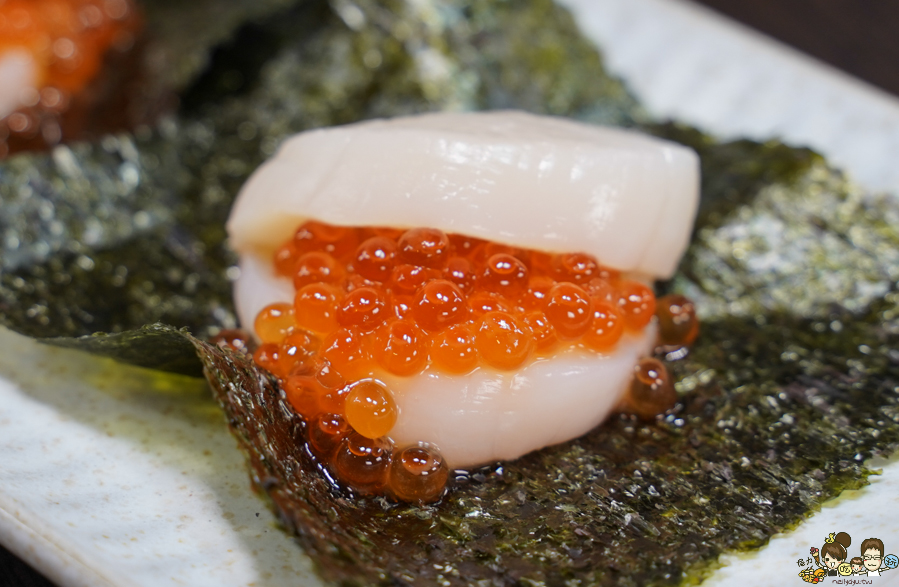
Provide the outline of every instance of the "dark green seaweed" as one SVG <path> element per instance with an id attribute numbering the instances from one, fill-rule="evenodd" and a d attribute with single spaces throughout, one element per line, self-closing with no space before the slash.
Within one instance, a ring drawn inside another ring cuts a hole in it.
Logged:
<path id="1" fill-rule="evenodd" d="M 844 489 L 861 487 L 869 473 L 863 460 L 899 449 L 899 359 L 892 350 L 897 337 L 879 332 L 879 310 L 863 316 L 840 312 L 828 317 L 847 323 L 843 338 L 822 334 L 817 321 L 776 314 L 746 319 L 726 318 L 705 323 L 702 337 L 688 359 L 675 364 L 683 403 L 665 418 L 647 426 L 628 416 L 617 417 L 578 440 L 538 451 L 515 461 L 457 477 L 455 489 L 437 506 L 421 507 L 393 504 L 381 498 L 354 498 L 330 484 L 300 444 L 304 423 L 282 399 L 276 384 L 252 367 L 250 361 L 205 344 L 198 345 L 217 397 L 249 458 L 255 484 L 269 496 L 281 521 L 315 559 L 324 578 L 343 585 L 672 585 L 704 575 L 722 552 L 760 547 L 775 533 L 787 529 Z"/>
<path id="2" fill-rule="evenodd" d="M 177 329 L 160 323 L 146 325 L 140 328 L 112 334 L 101 333 L 75 338 L 70 337 L 48 338 L 40 339 L 45 343 L 56 346 L 76 349 L 94 354 L 112 358 L 120 362 L 188 376 L 200 377 L 204 375 L 202 364 L 198 359 L 188 328 Z"/>
<path id="3" fill-rule="evenodd" d="M 284 527 L 313 555 L 324 578 L 344 585 L 670 585 L 702 579 L 722 552 L 758 548 L 776 532 L 790 528 L 841 491 L 866 484 L 865 459 L 899 449 L 899 292 L 899 206 L 894 199 L 863 193 L 811 151 L 778 143 L 720 142 L 686 127 L 652 123 L 620 83 L 607 75 L 595 50 L 579 36 L 568 14 L 549 2 L 432 0 L 428 2 L 233 2 L 216 18 L 197 18 L 190 2 L 147 1 L 148 17 L 164 54 L 186 57 L 171 77 L 186 107 L 154 128 L 40 154 L 20 155 L 0 164 L 0 321 L 10 328 L 49 342 L 177 373 L 197 373 L 201 365 L 248 459 L 255 485 L 267 495 Z M 435 506 L 414 507 L 350 495 L 327 481 L 298 441 L 304 425 L 283 402 L 274 383 L 246 358 L 201 341 L 235 321 L 229 296 L 234 260 L 224 241 L 223 222 L 242 181 L 291 133 L 314 127 L 431 110 L 516 108 L 634 127 L 696 147 L 704 169 L 702 204 L 693 242 L 675 279 L 661 286 L 694 297 L 703 316 L 702 335 L 688 356 L 672 362 L 681 404 L 654 424 L 617 416 L 581 439 L 533 453 L 516 461 L 458 475 L 452 493 Z"/>
<path id="4" fill-rule="evenodd" d="M 228 41 L 242 28 L 274 18 L 298 4 L 301 0 L 199 0 L 184 2 L 180 0 L 147 0 L 140 3 L 145 14 L 152 44 L 150 50 L 149 61 L 160 64 L 154 67 L 163 78 L 162 82 L 176 90 L 182 90 L 191 84 L 197 76 L 207 69 L 215 48 Z"/>

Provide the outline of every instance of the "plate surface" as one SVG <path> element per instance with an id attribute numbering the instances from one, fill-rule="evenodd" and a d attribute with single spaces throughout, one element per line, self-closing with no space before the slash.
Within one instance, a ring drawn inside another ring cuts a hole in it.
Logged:
<path id="1" fill-rule="evenodd" d="M 264 503 L 250 491 L 243 460 L 203 382 L 172 379 L 69 351 L 45 347 L 6 331 L 0 331 L 0 530 L 0 542 L 62 587 L 189 585 L 320 586 L 308 559 L 275 525 Z M 899 193 L 899 168 L 889 159 L 899 149 L 899 101 L 700 8 L 675 0 L 565 0 L 584 30 L 603 49 L 609 68 L 626 80 L 654 115 L 674 117 L 722 136 L 784 137 L 792 143 L 810 145 L 853 173 L 864 186 Z M 706 584 L 779 585 L 799 579 L 797 561 L 830 532 L 846 530 L 859 542 L 862 534 L 882 537 L 889 551 L 899 550 L 895 511 L 899 511 L 899 461 L 893 459 L 869 487 L 842 497 L 788 535 L 775 537 L 767 547 L 746 557 L 724 557 L 722 568 Z M 899 570 L 874 580 L 881 585 L 899 585 Z"/>

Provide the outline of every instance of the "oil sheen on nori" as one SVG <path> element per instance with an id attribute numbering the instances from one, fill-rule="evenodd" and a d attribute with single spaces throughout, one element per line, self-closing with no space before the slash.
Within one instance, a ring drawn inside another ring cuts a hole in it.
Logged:
<path id="1" fill-rule="evenodd" d="M 200 373 L 199 357 L 232 429 L 247 453 L 255 484 L 269 496 L 280 520 L 315 558 L 324 578 L 347 584 L 622 585 L 676 584 L 700 579 L 721 552 L 759 547 L 774 533 L 792 527 L 830 497 L 865 483 L 864 459 L 899 448 L 899 356 L 897 352 L 899 208 L 892 199 L 864 194 L 808 150 L 744 141 L 722 144 L 687 128 L 651 123 L 619 83 L 607 76 L 595 51 L 580 37 L 567 14 L 547 2 L 450 1 L 401 2 L 272 2 L 251 15 L 191 20 L 197 40 L 171 82 L 183 88 L 181 113 L 150 129 L 0 163 L 1 246 L 0 315 L 9 328 L 52 342 L 174 372 Z M 328 483 L 296 441 L 303 429 L 268 378 L 249 362 L 172 327 L 185 327 L 200 338 L 235 324 L 229 295 L 234 260 L 224 243 L 222 223 L 241 184 L 287 135 L 307 128 L 430 110 L 511 107 L 645 129 L 695 147 L 703 161 L 703 199 L 693 243 L 675 279 L 661 287 L 693 296 L 704 318 L 701 337 L 689 355 L 672 362 L 682 405 L 653 425 L 618 416 L 579 440 L 533 453 L 512 463 L 459 475 L 449 496 L 435 506 L 415 507 L 348 495 Z M 147 2 L 148 13 L 177 20 L 179 3 Z M 179 35 L 160 33 L 161 45 L 177 56 Z M 253 19 L 210 53 L 207 47 L 247 18 Z"/>

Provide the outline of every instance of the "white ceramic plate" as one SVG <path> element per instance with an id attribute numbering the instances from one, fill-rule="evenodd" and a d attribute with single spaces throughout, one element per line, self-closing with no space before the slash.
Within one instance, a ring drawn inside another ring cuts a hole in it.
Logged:
<path id="1" fill-rule="evenodd" d="M 251 493 L 243 459 L 203 383 L 187 379 L 175 380 L 75 352 L 45 347 L 6 331 L 0 331 L 0 532 L 0 542 L 62 587 L 101 586 L 320 586 L 309 561 L 287 536 L 276 529 L 264 502 Z M 675 117 L 721 135 L 764 137 L 775 135 L 815 147 L 852 171 L 865 186 L 899 192 L 899 168 L 889 160 L 899 145 L 899 101 L 704 11 L 676 0 L 566 0 L 583 28 L 604 50 L 610 68 L 625 78 L 654 114 Z M 796 561 L 830 532 L 846 530 L 858 540 L 864 534 L 882 537 L 889 551 L 899 551 L 899 463 L 894 462 L 866 489 L 841 498 L 789 535 L 776 537 L 769 546 L 745 558 L 729 557 L 708 584 L 778 585 L 798 581 Z M 899 570 L 875 580 L 882 585 L 899 585 Z"/>

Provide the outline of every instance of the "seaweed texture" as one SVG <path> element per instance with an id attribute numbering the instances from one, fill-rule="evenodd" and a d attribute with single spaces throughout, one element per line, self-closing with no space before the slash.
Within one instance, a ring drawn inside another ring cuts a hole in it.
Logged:
<path id="1" fill-rule="evenodd" d="M 216 395 L 249 458 L 255 484 L 269 496 L 283 525 L 295 533 L 326 579 L 342 585 L 663 585 L 701 578 L 721 552 L 761 547 L 773 533 L 790 528 L 821 503 L 844 489 L 861 487 L 869 473 L 861 463 L 873 454 L 888 453 L 899 447 L 899 364 L 886 341 L 870 330 L 877 317 L 841 316 L 851 324 L 847 337 L 856 347 L 848 351 L 846 340 L 823 341 L 813 320 L 771 315 L 763 327 L 754 319 L 724 319 L 706 324 L 703 338 L 689 358 L 678 365 L 683 403 L 676 412 L 649 426 L 622 415 L 575 441 L 532 453 L 518 460 L 468 474 L 457 472 L 456 487 L 441 503 L 427 508 L 393 504 L 383 499 L 356 498 L 340 491 L 297 441 L 305 426 L 287 405 L 276 385 L 246 360 L 200 344 Z"/>
<path id="2" fill-rule="evenodd" d="M 899 207 L 894 199 L 863 193 L 811 151 L 776 143 L 720 142 L 685 127 L 653 124 L 620 83 L 606 75 L 595 49 L 579 37 L 569 16 L 548 1 L 284 2 L 273 0 L 209 24 L 183 17 L 198 32 L 179 80 L 188 108 L 152 129 L 0 162 L 0 320 L 10 328 L 54 344 L 72 347 L 159 369 L 197 375 L 201 365 L 249 461 L 255 485 L 268 496 L 281 522 L 315 558 L 325 579 L 348 585 L 665 585 L 700 580 L 723 551 L 757 548 L 776 532 L 792 527 L 827 499 L 866 482 L 865 458 L 899 449 L 899 292 Z M 305 424 L 284 404 L 275 384 L 247 359 L 201 341 L 221 328 L 235 326 L 229 284 L 236 271 L 221 225 L 242 182 L 288 135 L 307 128 L 430 110 L 507 107 L 575 117 L 586 121 L 633 126 L 695 147 L 701 156 L 704 174 L 701 210 L 692 245 L 676 278 L 662 287 L 695 297 L 704 320 L 700 339 L 687 357 L 671 356 L 681 402 L 674 412 L 650 425 L 619 416 L 578 440 L 482 470 L 458 473 L 453 491 L 436 506 L 414 507 L 350 495 L 333 485 L 296 441 Z M 146 3 L 151 22 L 165 13 L 177 31 L 178 2 Z M 235 61 L 243 43 L 261 35 L 269 40 Z M 231 38 L 212 53 L 209 44 Z"/>
<path id="3" fill-rule="evenodd" d="M 177 0 L 146 0 L 140 3 L 146 13 L 152 41 L 150 60 L 159 63 L 157 67 L 163 78 L 163 83 L 177 90 L 181 90 L 190 85 L 208 66 L 214 48 L 232 38 L 237 30 L 251 23 L 264 21 L 296 5 L 301 0 L 230 0 L 226 2 L 215 0 L 195 0 L 187 3 Z"/>

